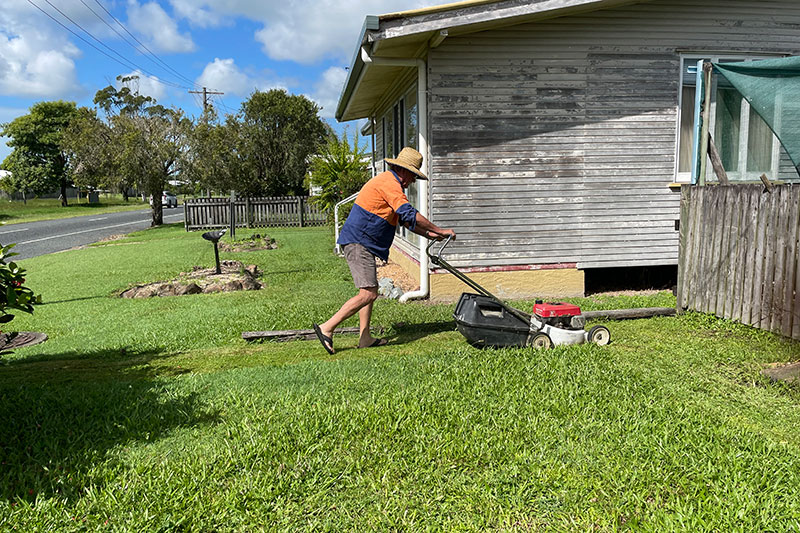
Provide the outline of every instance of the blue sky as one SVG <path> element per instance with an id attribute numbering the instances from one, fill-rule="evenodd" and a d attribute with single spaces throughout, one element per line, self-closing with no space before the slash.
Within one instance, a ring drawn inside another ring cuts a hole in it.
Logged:
<path id="1" fill-rule="evenodd" d="M 323 108 L 321 115 L 341 132 L 333 116 L 365 16 L 412 9 L 444 2 L 415 0 L 3 0 L 0 12 L 0 123 L 27 113 L 29 106 L 43 100 L 66 100 L 89 106 L 96 91 L 109 85 L 118 85 L 117 75 L 139 75 L 138 91 L 156 98 L 160 103 L 182 108 L 191 116 L 200 115 L 203 97 L 188 92 L 205 88 L 225 93 L 211 98 L 219 113 L 234 112 L 255 89 L 266 90 L 277 87 L 311 98 Z M 0 137 L 0 162 L 11 151 Z"/>

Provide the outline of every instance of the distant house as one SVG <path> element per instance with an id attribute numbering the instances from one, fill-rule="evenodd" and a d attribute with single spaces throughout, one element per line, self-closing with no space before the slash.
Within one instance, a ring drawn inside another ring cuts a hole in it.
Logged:
<path id="1" fill-rule="evenodd" d="M 695 101 L 695 71 L 698 58 L 733 61 L 800 54 L 800 4 L 794 0 L 632 1 L 610 0 L 475 0 L 400 13 L 366 17 L 336 114 L 338 120 L 369 119 L 376 161 L 395 155 L 404 144 L 418 147 L 425 155 L 430 181 L 409 191 L 412 201 L 441 227 L 453 227 L 459 235 L 447 258 L 494 292 L 506 297 L 583 295 L 587 273 L 627 267 L 676 267 L 678 258 L 679 183 L 689 180 Z M 713 88 L 712 131 L 732 180 L 757 179 L 762 172 L 774 179 L 793 180 L 798 177 L 769 131 L 735 91 L 721 83 Z M 435 270 L 431 276 L 415 235 L 401 233 L 391 256 L 420 278 L 423 291 L 435 298 L 450 298 L 465 287 Z"/>

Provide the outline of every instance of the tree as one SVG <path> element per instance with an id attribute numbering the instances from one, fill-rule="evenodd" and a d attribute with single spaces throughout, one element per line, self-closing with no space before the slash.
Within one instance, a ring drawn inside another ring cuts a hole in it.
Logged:
<path id="1" fill-rule="evenodd" d="M 169 109 L 157 104 L 153 98 L 133 93 L 126 86 L 120 89 L 110 86 L 97 92 L 93 102 L 103 111 L 105 128 L 100 128 L 97 123 L 84 116 L 85 122 L 75 121 L 68 144 L 75 149 L 76 166 L 86 171 L 113 176 L 119 184 L 134 184 L 152 197 L 152 226 L 162 225 L 163 221 L 161 197 L 169 178 L 179 173 L 186 158 L 191 127 L 191 121 L 185 118 L 181 110 Z M 76 149 L 82 139 L 92 139 L 99 144 L 107 142 L 106 149 L 96 147 L 84 150 Z M 127 78 L 120 78 L 123 83 L 131 81 Z"/>
<path id="2" fill-rule="evenodd" d="M 242 156 L 241 183 L 249 190 L 269 195 L 299 194 L 303 192 L 303 183 L 308 169 L 309 157 L 316 153 L 323 143 L 328 129 L 319 116 L 319 107 L 303 95 L 289 95 L 285 90 L 274 89 L 267 92 L 256 91 L 242 104 L 242 108 L 236 119 L 227 121 L 228 130 L 239 129 L 237 152 Z"/>
<path id="3" fill-rule="evenodd" d="M 201 116 L 191 133 L 189 140 L 190 148 L 183 163 L 184 173 L 191 181 L 201 188 L 223 191 L 234 189 L 245 193 L 249 192 L 246 181 L 241 179 L 242 172 L 242 156 L 239 150 L 240 125 L 234 117 L 228 117 L 225 123 L 221 123 L 213 109 L 209 109 Z"/>
<path id="4" fill-rule="evenodd" d="M 99 119 L 95 110 L 81 107 L 64 134 L 64 148 L 70 152 L 73 163 L 72 178 L 76 185 L 91 188 L 118 189 L 123 195 L 124 199 L 128 200 L 127 191 L 134 184 L 129 181 L 123 181 L 116 172 L 114 167 L 115 153 L 111 129 L 106 123 Z"/>
<path id="5" fill-rule="evenodd" d="M 358 133 L 354 133 L 352 145 L 348 140 L 346 128 L 341 138 L 333 134 L 329 136 L 327 142 L 319 154 L 311 158 L 311 172 L 309 180 L 311 184 L 321 188 L 321 192 L 310 200 L 324 210 L 332 213 L 336 203 L 360 190 L 369 178 L 369 172 L 365 159 L 367 153 L 365 149 L 360 146 Z"/>
<path id="6" fill-rule="evenodd" d="M 72 119 L 78 113 L 75 102 L 52 101 L 35 103 L 30 109 L 29 113 L 2 125 L 0 135 L 9 137 L 8 145 L 14 149 L 3 162 L 3 168 L 12 173 L 11 179 L 4 180 L 4 187 L 41 194 L 50 192 L 60 187 L 62 206 L 67 206 L 66 190 L 70 177 L 70 163 L 69 154 L 63 147 L 63 135 Z"/>

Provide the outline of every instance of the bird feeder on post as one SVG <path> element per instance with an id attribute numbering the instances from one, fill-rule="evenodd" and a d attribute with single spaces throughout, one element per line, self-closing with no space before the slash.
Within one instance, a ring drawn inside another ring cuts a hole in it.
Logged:
<path id="1" fill-rule="evenodd" d="M 226 233 L 227 229 L 220 229 L 222 230 L 210 231 L 202 234 L 203 238 L 213 243 L 214 247 L 215 257 L 215 273 L 219 275 L 221 272 L 221 267 L 219 258 L 218 247 L 218 243 L 222 236 Z"/>

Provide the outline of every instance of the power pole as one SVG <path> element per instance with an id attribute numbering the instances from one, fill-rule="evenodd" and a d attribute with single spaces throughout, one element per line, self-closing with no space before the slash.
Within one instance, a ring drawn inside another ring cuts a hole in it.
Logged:
<path id="1" fill-rule="evenodd" d="M 194 91 L 190 90 L 189 93 L 194 94 L 203 94 L 203 99 L 204 111 L 207 111 L 209 106 L 208 101 L 208 95 L 222 95 L 225 93 L 221 92 L 208 91 L 206 87 L 203 87 L 202 91 Z"/>

